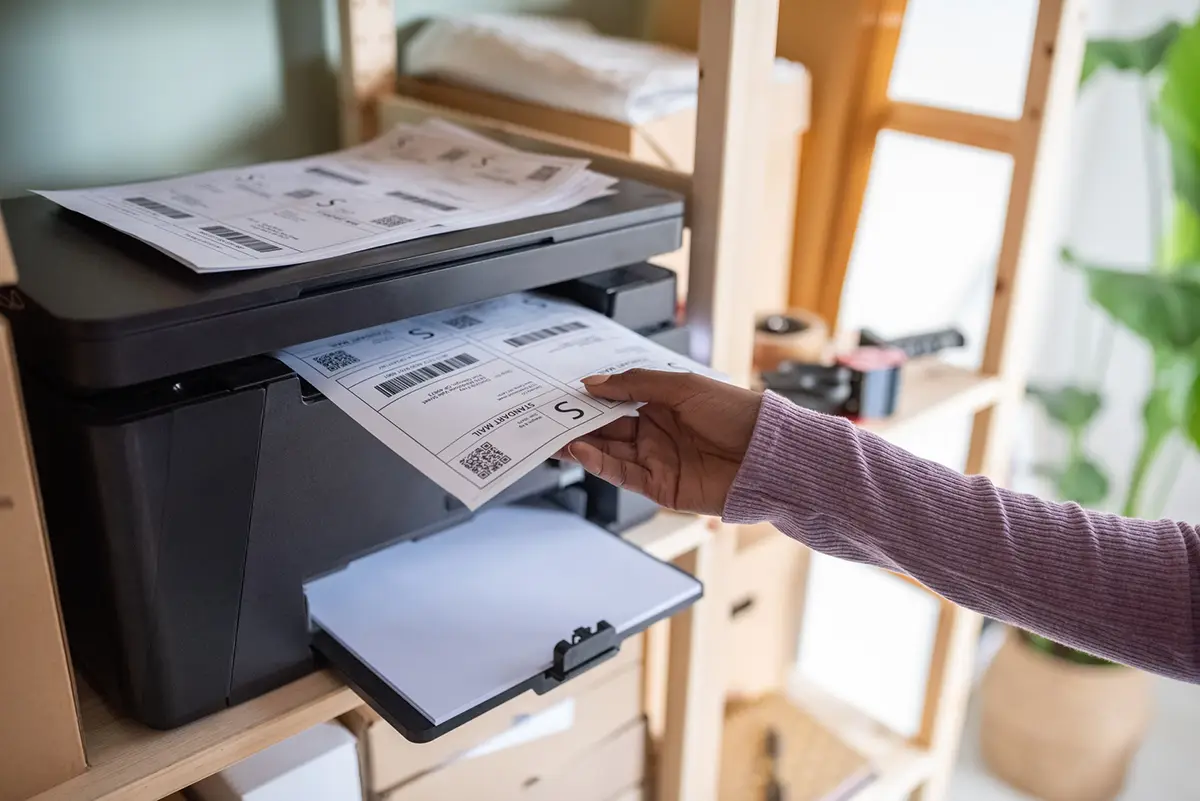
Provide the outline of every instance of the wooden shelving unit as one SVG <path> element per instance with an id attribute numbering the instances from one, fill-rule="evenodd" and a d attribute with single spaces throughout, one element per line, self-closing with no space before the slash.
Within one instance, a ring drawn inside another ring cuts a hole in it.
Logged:
<path id="1" fill-rule="evenodd" d="M 847 743 L 872 761 L 878 774 L 877 778 L 855 796 L 855 801 L 899 801 L 906 798 L 930 777 L 934 762 L 930 753 L 892 732 L 859 710 L 830 695 L 817 686 L 794 678 L 787 689 L 790 698 L 823 724 L 836 733 Z"/>
<path id="2" fill-rule="evenodd" d="M 827 145 L 845 133 L 849 144 L 822 163 L 818 189 L 833 187 L 842 201 L 813 205 L 825 225 L 836 220 L 829 247 L 841 253 L 854 229 L 842 210 L 866 179 L 873 138 L 884 126 L 926 134 L 949 127 L 947 139 L 1003 149 L 1015 158 L 1014 180 L 983 371 L 978 374 L 935 363 L 912 367 L 906 375 L 901 411 L 892 419 L 867 428 L 890 437 L 936 415 L 977 414 L 969 469 L 1002 478 L 1013 413 L 1021 395 L 1030 334 L 1026 300 L 1037 292 L 1034 277 L 1053 202 L 1053 168 L 1062 161 L 1066 126 L 1082 51 L 1081 0 L 1041 0 L 1025 113 L 1011 124 L 888 102 L 883 92 L 904 9 L 904 0 L 853 0 L 816 15 L 841 31 L 870 20 L 859 36 L 857 78 L 837 82 L 857 102 L 836 104 L 851 122 L 818 126 L 817 139 Z M 691 175 L 659 169 L 575 142 L 421 103 L 396 94 L 396 27 L 393 0 L 340 0 L 342 129 L 346 144 L 362 141 L 390 122 L 433 115 L 449 118 L 518 147 L 584 156 L 601 172 L 647 181 L 685 194 L 691 239 L 687 313 L 697 355 L 745 384 L 750 380 L 753 311 L 742 287 L 752 278 L 739 254 L 750 251 L 746 220 L 759 187 L 749 163 L 760 150 L 762 108 L 753 87 L 769 82 L 778 41 L 798 37 L 787 18 L 781 32 L 778 0 L 697 0 L 695 43 L 701 66 L 695 169 Z M 721 652 L 728 617 L 724 583 L 738 544 L 735 530 L 698 518 L 663 514 L 627 536 L 639 546 L 696 574 L 706 585 L 706 600 L 649 632 L 646 703 L 656 750 L 655 801 L 713 801 L 716 797 L 725 691 Z M 89 766 L 79 775 L 34 797 L 35 801 L 155 801 L 309 726 L 340 716 L 361 701 L 331 673 L 321 672 L 172 732 L 155 732 L 112 715 L 88 688 L 80 686 L 81 731 Z M 807 685 L 792 687 L 792 698 L 876 761 L 880 776 L 855 801 L 905 798 L 918 791 L 926 801 L 943 797 L 961 729 L 979 617 L 945 603 L 940 616 L 921 733 L 911 740 L 897 736 L 850 707 Z M 815 298 L 830 298 L 833 272 L 795 278 Z M 810 186 L 799 197 L 802 206 L 817 197 Z"/>
<path id="3" fill-rule="evenodd" d="M 1003 119 L 890 99 L 890 80 L 908 9 L 907 0 L 811 0 L 781 4 L 774 45 L 779 56 L 802 62 L 812 75 L 814 108 L 800 172 L 790 305 L 813 310 L 835 329 L 879 133 L 889 130 L 1006 154 L 1012 157 L 1013 170 L 984 353 L 979 371 L 962 370 L 936 361 L 907 368 L 898 413 L 886 421 L 866 423 L 863 428 L 890 439 L 902 437 L 927 421 L 974 415 L 967 470 L 1003 484 L 1008 478 L 1013 426 L 1022 396 L 1035 330 L 1031 320 L 1054 249 L 1050 239 L 1067 157 L 1070 123 L 1085 41 L 1083 0 L 1041 0 L 1037 7 L 1023 106 L 1018 119 Z M 896 738 L 880 741 L 880 781 L 856 795 L 854 799 L 907 798 L 915 790 L 923 801 L 944 799 L 960 738 L 969 690 L 980 616 L 943 601 L 939 615 L 920 732 L 909 742 Z M 653 5 L 648 25 L 653 38 L 688 48 L 705 41 L 706 10 L 717 3 L 661 0 Z M 845 708 L 830 715 L 829 724 L 851 742 L 861 733 L 863 721 Z M 809 711 L 838 708 L 811 688 L 800 688 L 796 701 Z"/>

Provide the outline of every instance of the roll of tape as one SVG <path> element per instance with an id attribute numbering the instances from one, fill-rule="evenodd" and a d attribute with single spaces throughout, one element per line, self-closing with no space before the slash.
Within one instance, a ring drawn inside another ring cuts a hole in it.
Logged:
<path id="1" fill-rule="evenodd" d="M 819 316 L 804 310 L 789 310 L 781 313 L 762 315 L 757 319 L 754 343 L 754 367 L 758 373 L 776 371 L 782 362 L 791 361 L 810 363 L 818 363 L 826 361 L 829 336 L 827 326 Z"/>

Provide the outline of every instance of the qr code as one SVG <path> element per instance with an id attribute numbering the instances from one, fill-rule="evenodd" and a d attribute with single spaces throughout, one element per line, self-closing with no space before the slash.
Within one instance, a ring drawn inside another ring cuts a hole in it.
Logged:
<path id="1" fill-rule="evenodd" d="M 482 324 L 480 320 L 470 315 L 462 314 L 442 321 L 447 325 L 458 330 L 462 330 Z"/>
<path id="2" fill-rule="evenodd" d="M 510 457 L 489 443 L 483 443 L 459 462 L 480 479 L 487 479 L 491 474 L 510 462 Z"/>
<path id="3" fill-rule="evenodd" d="M 374 224 L 389 228 L 402 226 L 412 222 L 412 219 L 404 217 L 400 215 L 390 215 L 372 220 Z"/>
<path id="4" fill-rule="evenodd" d="M 312 358 L 329 373 L 333 373 L 343 369 L 359 362 L 358 358 L 343 350 L 335 350 Z"/>

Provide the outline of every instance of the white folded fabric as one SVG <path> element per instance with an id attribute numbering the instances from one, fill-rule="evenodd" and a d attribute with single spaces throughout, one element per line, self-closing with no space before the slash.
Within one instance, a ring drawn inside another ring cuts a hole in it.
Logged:
<path id="1" fill-rule="evenodd" d="M 696 105 L 698 84 L 697 56 L 662 44 L 605 36 L 585 22 L 526 15 L 477 14 L 433 19 L 409 42 L 405 54 L 405 69 L 413 75 L 439 78 L 534 103 L 637 125 Z M 777 61 L 776 80 L 805 79 L 804 67 L 781 59 Z"/>

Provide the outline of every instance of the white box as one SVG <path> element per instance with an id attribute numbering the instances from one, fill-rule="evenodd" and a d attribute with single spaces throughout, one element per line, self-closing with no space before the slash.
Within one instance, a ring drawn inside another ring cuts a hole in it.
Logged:
<path id="1" fill-rule="evenodd" d="M 361 801 L 363 795 L 359 772 L 357 741 L 353 734 L 337 723 L 322 723 L 268 748 L 193 786 L 190 790 L 191 796 L 198 801 Z"/>

